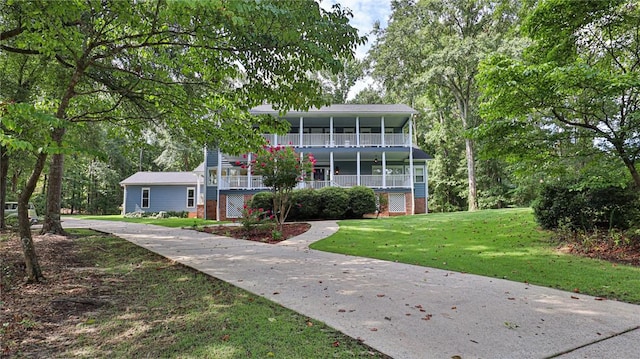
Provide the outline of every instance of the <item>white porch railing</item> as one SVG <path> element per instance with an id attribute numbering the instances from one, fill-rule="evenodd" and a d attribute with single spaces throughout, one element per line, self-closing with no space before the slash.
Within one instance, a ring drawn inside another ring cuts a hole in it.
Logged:
<path id="1" fill-rule="evenodd" d="M 373 188 L 410 188 L 410 175 L 387 175 L 384 181 L 383 187 L 383 175 L 360 175 L 360 185 Z M 221 179 L 220 189 L 269 189 L 263 184 L 262 177 L 252 176 L 250 182 L 247 176 L 226 176 Z M 307 188 L 318 189 L 331 186 L 335 186 L 348 188 L 358 185 L 358 175 L 334 175 L 332 181 L 311 181 L 299 183 L 297 188 Z"/>
<path id="2" fill-rule="evenodd" d="M 304 133 L 302 139 L 302 146 L 307 147 L 355 147 L 359 145 L 361 147 L 378 147 L 383 146 L 383 142 L 381 134 L 377 133 L 368 133 L 360 134 L 359 142 L 357 135 L 352 133 L 347 134 L 341 133 L 334 133 L 332 142 L 331 135 L 327 133 L 317 134 Z M 273 145 L 293 146 L 300 147 L 300 135 L 296 132 L 283 135 L 263 134 L 262 136 Z M 409 136 L 406 134 L 394 134 L 384 134 L 384 147 L 390 147 L 409 146 Z"/>

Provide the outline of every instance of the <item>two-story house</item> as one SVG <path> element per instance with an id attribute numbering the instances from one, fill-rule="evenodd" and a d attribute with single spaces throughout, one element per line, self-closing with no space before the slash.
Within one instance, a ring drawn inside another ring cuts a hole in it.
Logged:
<path id="1" fill-rule="evenodd" d="M 416 111 L 405 105 L 333 105 L 303 112 L 295 111 L 288 112 L 283 118 L 290 123 L 290 132 L 284 135 L 263 134 L 271 145 L 293 146 L 296 152 L 304 154 L 312 153 L 317 161 L 314 169 L 313 180 L 299 185 L 308 188 L 320 188 L 328 186 L 350 187 L 360 185 L 369 187 L 386 198 L 388 215 L 395 215 L 425 213 L 428 209 L 428 175 L 426 163 L 431 157 L 413 145 L 413 116 Z M 236 165 L 247 158 L 228 156 L 214 149 L 205 150 L 205 195 L 204 212 L 207 218 L 221 220 L 238 218 L 245 203 L 256 193 L 267 190 L 260 177 L 254 176 L 249 169 Z M 254 108 L 251 112 L 256 115 L 267 114 L 279 117 L 278 112 L 267 105 Z"/>
<path id="2" fill-rule="evenodd" d="M 304 154 L 312 153 L 317 161 L 311 182 L 300 183 L 300 187 L 319 188 L 330 186 L 350 187 L 360 185 L 369 187 L 386 199 L 388 215 L 414 214 L 428 212 L 428 181 L 427 162 L 431 157 L 413 145 L 413 116 L 416 111 L 405 105 L 334 105 L 304 112 L 294 111 L 288 112 L 284 118 L 290 125 L 290 132 L 284 135 L 266 134 L 262 135 L 273 145 L 292 146 L 296 152 Z M 138 211 L 152 212 L 167 211 L 187 211 L 190 216 L 221 220 L 239 218 L 243 207 L 255 193 L 267 190 L 260 177 L 254 175 L 244 166 L 238 166 L 237 162 L 250 162 L 250 155 L 235 157 L 224 154 L 215 149 L 205 149 L 204 162 L 191 172 L 139 172 L 120 182 L 124 188 L 123 213 Z M 254 108 L 251 112 L 256 115 L 266 114 L 279 117 L 279 113 L 267 105 Z"/>

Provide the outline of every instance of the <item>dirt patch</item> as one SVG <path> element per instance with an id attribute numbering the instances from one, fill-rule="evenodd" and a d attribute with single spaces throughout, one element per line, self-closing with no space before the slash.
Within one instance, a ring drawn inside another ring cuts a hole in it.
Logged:
<path id="1" fill-rule="evenodd" d="M 17 237 L 13 236 L 6 240 L 0 241 L 0 251 L 1 255 L 0 268 L 1 273 L 0 282 L 0 339 L 0 357 L 53 357 L 58 351 L 57 347 L 64 346 L 67 341 L 73 340 L 75 327 L 80 324 L 85 313 L 97 310 L 110 302 L 109 298 L 101 295 L 102 280 L 99 270 L 93 267 L 84 260 L 72 238 L 48 234 L 34 236 L 34 243 L 37 249 L 39 262 L 46 276 L 46 280 L 41 283 L 26 284 L 24 280 L 26 275 L 21 246 Z"/>
<path id="2" fill-rule="evenodd" d="M 282 230 L 278 230 L 273 226 L 257 226 L 249 230 L 248 230 L 241 226 L 227 226 L 223 225 L 203 227 L 203 231 L 214 234 L 233 238 L 250 240 L 274 244 L 299 235 L 308 231 L 311 225 L 307 223 L 284 223 Z"/>
<path id="3" fill-rule="evenodd" d="M 626 244 L 622 245 L 603 241 L 603 242 L 590 243 L 586 244 L 574 243 L 564 243 L 558 247 L 558 250 L 563 253 L 569 253 L 575 255 L 604 260 L 615 263 L 627 264 L 635 266 L 640 266 L 640 242 Z"/>

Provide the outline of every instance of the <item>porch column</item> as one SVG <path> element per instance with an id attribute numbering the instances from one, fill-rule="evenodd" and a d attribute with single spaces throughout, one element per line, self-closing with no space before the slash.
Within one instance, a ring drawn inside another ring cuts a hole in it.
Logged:
<path id="1" fill-rule="evenodd" d="M 217 179 L 216 194 L 216 221 L 220 221 L 220 191 L 222 184 L 222 154 L 219 148 L 217 150 L 217 171 L 216 175 Z"/>
<path id="2" fill-rule="evenodd" d="M 252 188 L 252 180 L 251 167 L 252 153 L 249 153 L 247 156 L 247 163 L 246 167 L 247 171 L 247 186 L 248 188 Z"/>
<path id="3" fill-rule="evenodd" d="M 330 146 L 328 147 L 334 147 L 334 130 L 333 126 L 334 126 L 333 120 L 333 116 L 331 116 L 330 119 Z M 332 170 L 333 172 L 333 169 Z"/>
<path id="4" fill-rule="evenodd" d="M 357 167 L 357 185 L 360 186 L 361 184 L 361 155 L 359 151 L 357 153 L 356 151 Z"/>
<path id="5" fill-rule="evenodd" d="M 360 147 L 360 131 L 359 116 L 357 116 L 356 119 L 355 127 L 356 139 L 356 146 L 359 147 Z"/>
<path id="6" fill-rule="evenodd" d="M 301 115 L 299 122 L 299 147 L 303 147 L 303 126 L 304 120 L 303 122 L 303 118 Z"/>
<path id="7" fill-rule="evenodd" d="M 333 186 L 334 176 L 334 155 L 333 151 L 331 152 L 330 153 L 330 186 Z"/>
<path id="8" fill-rule="evenodd" d="M 381 118 L 381 146 L 384 147 L 385 147 L 385 119 L 383 115 Z"/>
<path id="9" fill-rule="evenodd" d="M 409 171 L 410 175 L 409 182 L 411 190 L 411 213 L 409 214 L 415 214 L 415 197 L 414 182 L 414 178 L 413 153 L 413 149 L 411 146 L 409 149 Z"/>
<path id="10" fill-rule="evenodd" d="M 383 151 L 382 154 L 382 187 L 385 188 L 386 188 L 386 152 Z"/>
<path id="11" fill-rule="evenodd" d="M 413 126 L 412 122 L 413 116 L 412 114 L 409 118 L 408 122 L 409 128 L 409 148 L 412 148 L 413 138 Z"/>

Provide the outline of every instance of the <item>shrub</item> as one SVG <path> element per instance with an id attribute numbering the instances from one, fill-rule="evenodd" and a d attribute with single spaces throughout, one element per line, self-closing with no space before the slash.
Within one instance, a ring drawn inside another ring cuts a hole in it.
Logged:
<path id="1" fill-rule="evenodd" d="M 248 207 L 253 208 L 262 208 L 267 211 L 273 212 L 273 192 L 260 192 L 255 194 L 252 199 L 248 205 Z"/>
<path id="2" fill-rule="evenodd" d="M 362 218 L 363 215 L 367 213 L 373 213 L 377 210 L 376 201 L 376 196 L 374 191 L 370 188 L 363 186 L 357 186 L 349 188 L 347 192 L 349 197 L 349 207 L 348 216 L 352 218 Z"/>
<path id="3" fill-rule="evenodd" d="M 573 189 L 570 185 L 545 185 L 533 206 L 536 220 L 544 229 L 555 229 L 562 227 L 570 230 L 617 229 L 625 230 L 637 223 L 639 219 L 638 208 L 638 195 L 630 189 L 624 189 L 616 187 Z"/>
<path id="4" fill-rule="evenodd" d="M 165 214 L 167 218 L 173 217 L 182 218 L 188 218 L 188 216 L 189 212 L 185 211 L 166 211 Z"/>
<path id="5" fill-rule="evenodd" d="M 328 219 L 337 219 L 344 218 L 349 208 L 349 196 L 346 190 L 340 187 L 326 187 L 318 190 L 321 204 L 321 217 Z"/>
<path id="6" fill-rule="evenodd" d="M 292 205 L 292 209 L 290 215 L 291 219 L 316 219 L 320 217 L 321 198 L 319 192 L 313 189 L 301 189 L 293 192 L 291 197 Z"/>

